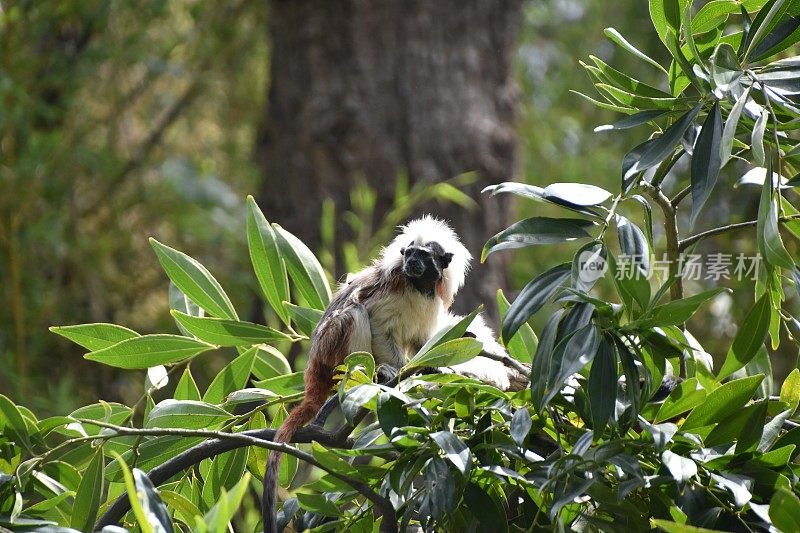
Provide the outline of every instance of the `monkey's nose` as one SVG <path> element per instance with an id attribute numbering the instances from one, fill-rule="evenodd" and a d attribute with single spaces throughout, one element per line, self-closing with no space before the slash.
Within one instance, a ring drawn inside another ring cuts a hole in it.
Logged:
<path id="1" fill-rule="evenodd" d="M 413 259 L 406 262 L 404 269 L 406 275 L 416 278 L 420 277 L 424 272 L 425 268 L 423 262 L 419 260 L 413 260 Z"/>

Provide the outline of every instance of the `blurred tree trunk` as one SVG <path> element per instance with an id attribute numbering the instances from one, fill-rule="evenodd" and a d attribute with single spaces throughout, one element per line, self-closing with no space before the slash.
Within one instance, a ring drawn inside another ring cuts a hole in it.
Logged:
<path id="1" fill-rule="evenodd" d="M 435 2 L 403 0 L 272 0 L 269 17 L 272 47 L 270 89 L 256 152 L 265 175 L 259 201 L 268 218 L 285 226 L 316 250 L 319 243 L 320 208 L 324 198 L 332 198 L 338 214 L 349 208 L 349 192 L 355 178 L 363 177 L 378 193 L 376 220 L 380 220 L 382 206 L 390 205 L 397 175 L 406 171 L 412 184 L 421 180 L 440 181 L 467 171 L 476 171 L 480 179 L 465 192 L 481 204 L 481 210 L 470 212 L 456 206 L 426 205 L 424 210 L 450 220 L 475 257 L 475 268 L 456 304 L 460 311 L 485 302 L 493 310 L 494 294 L 506 277 L 499 257 L 493 257 L 490 265 L 477 265 L 483 242 L 505 224 L 508 205 L 502 201 L 481 199 L 480 191 L 485 185 L 518 177 L 518 152 L 514 123 L 518 105 L 518 88 L 514 80 L 515 46 L 521 15 L 521 0 L 439 0 Z M 345 228 L 340 221 L 336 236 L 340 239 Z"/>

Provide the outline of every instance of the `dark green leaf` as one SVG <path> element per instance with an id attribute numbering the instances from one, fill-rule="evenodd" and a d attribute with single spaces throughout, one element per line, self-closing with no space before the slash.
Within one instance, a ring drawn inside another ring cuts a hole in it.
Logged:
<path id="1" fill-rule="evenodd" d="M 678 483 L 682 484 L 689 480 L 693 477 L 697 475 L 697 465 L 692 459 L 686 458 L 676 454 L 669 450 L 665 450 L 662 454 L 662 460 L 672 476 Z"/>
<path id="2" fill-rule="evenodd" d="M 278 246 L 285 261 L 288 273 L 297 289 L 308 304 L 313 308 L 323 311 L 330 301 L 331 295 L 330 286 L 323 270 L 317 259 L 304 243 L 295 236 L 278 225 L 273 224 Z"/>
<path id="3" fill-rule="evenodd" d="M 589 324 L 576 331 L 573 335 L 565 339 L 555 348 L 554 359 L 555 365 L 551 372 L 546 393 L 544 399 L 544 404 L 548 403 L 559 391 L 569 377 L 582 369 L 592 361 L 597 353 L 599 340 L 597 329 L 594 325 Z"/>
<path id="4" fill-rule="evenodd" d="M 783 488 L 779 488 L 774 494 L 769 504 L 769 515 L 772 520 L 774 526 L 780 531 L 785 532 L 800 531 L 800 499 L 793 493 Z"/>
<path id="5" fill-rule="evenodd" d="M 248 196 L 247 230 L 248 246 L 252 265 L 262 291 L 267 300 L 272 308 L 285 324 L 288 325 L 289 316 L 282 302 L 289 300 L 289 289 L 286 266 L 279 249 L 275 232 L 256 203 L 252 196 Z"/>
<path id="6" fill-rule="evenodd" d="M 690 225 L 694 225 L 702 209 L 709 197 L 716 183 L 718 174 L 721 167 L 720 146 L 722 135 L 722 123 L 718 101 L 715 102 L 704 123 L 696 142 L 691 162 L 691 181 L 692 211 Z"/>
<path id="7" fill-rule="evenodd" d="M 720 155 L 721 165 L 723 166 L 727 163 L 731 156 L 733 143 L 735 136 L 738 123 L 743 109 L 749 99 L 750 91 L 749 86 L 739 97 L 736 101 L 729 114 L 725 123 L 722 136 L 720 143 Z"/>
<path id="8" fill-rule="evenodd" d="M 593 222 L 581 219 L 570 219 L 539 217 L 533 217 L 517 222 L 488 240 L 483 249 L 481 257 L 482 262 L 492 253 L 499 250 L 512 249 L 534 245 L 559 243 L 573 240 L 579 238 L 586 238 L 591 236 L 586 232 L 586 228 L 593 226 Z"/>
<path id="9" fill-rule="evenodd" d="M 104 456 L 102 448 L 98 448 L 88 466 L 82 475 L 80 483 L 76 492 L 70 522 L 70 526 L 81 531 L 91 531 L 97 516 L 102 498 L 104 484 L 103 479 Z"/>
<path id="10" fill-rule="evenodd" d="M 740 327 L 728 352 L 718 376 L 720 380 L 746 365 L 756 354 L 765 341 L 768 333 L 771 312 L 769 295 L 765 293 L 748 312 Z"/>
<path id="11" fill-rule="evenodd" d="M 509 309 L 502 327 L 502 340 L 507 344 L 521 326 L 549 300 L 569 277 L 571 272 L 571 263 L 563 263 L 539 275 L 525 286 Z"/>
<path id="12" fill-rule="evenodd" d="M 283 304 L 291 318 L 292 323 L 296 327 L 298 331 L 305 335 L 310 337 L 313 331 L 323 314 L 321 310 L 298 306 L 284 301 Z"/>
<path id="13" fill-rule="evenodd" d="M 617 394 L 617 382 L 618 384 L 616 353 L 613 343 L 605 335 L 601 337 L 596 356 L 592 365 L 588 382 L 588 393 L 591 410 L 592 424 L 594 434 L 600 437 L 614 410 Z"/>
<path id="14" fill-rule="evenodd" d="M 728 382 L 708 394 L 705 401 L 701 404 L 694 408 L 682 425 L 682 430 L 686 431 L 719 422 L 743 407 L 752 398 L 753 394 L 758 387 L 764 376 L 757 375 Z"/>
<path id="15" fill-rule="evenodd" d="M 445 458 L 449 460 L 464 476 L 468 476 L 472 461 L 470 449 L 450 431 L 438 431 L 430 434 L 431 438 L 442 450 L 445 454 Z"/>
<path id="16" fill-rule="evenodd" d="M 133 475 L 134 481 L 141 504 L 150 525 L 154 526 L 154 531 L 168 533 L 173 533 L 172 519 L 169 512 L 160 497 L 155 487 L 145 473 L 138 469 L 133 469 Z"/>
<path id="17" fill-rule="evenodd" d="M 106 348 L 88 353 L 83 358 L 100 362 L 109 366 L 128 369 L 144 369 L 159 365 L 174 364 L 215 348 L 214 346 L 204 342 L 186 337 L 163 334 L 156 334 L 131 338 Z"/>
<path id="18" fill-rule="evenodd" d="M 636 266 L 638 270 L 637 274 L 646 278 L 650 271 L 650 246 L 642 230 L 628 219 L 621 215 L 616 215 L 615 219 L 617 228 L 618 238 L 622 255 L 627 257 Z"/>
<path id="19" fill-rule="evenodd" d="M 511 357 L 521 362 L 530 363 L 538 345 L 538 338 L 529 324 L 524 323 L 517 332 L 507 343 L 505 347 Z M 497 300 L 501 323 L 504 321 L 510 304 L 503 294 L 502 289 L 498 289 L 497 296 Z"/>
<path id="20" fill-rule="evenodd" d="M 524 442 L 532 426 L 532 421 L 531 416 L 527 408 L 523 407 L 515 411 L 510 424 L 510 432 L 513 439 L 516 444 L 521 447 L 524 446 Z"/>
<path id="21" fill-rule="evenodd" d="M 742 70 L 735 51 L 732 46 L 726 43 L 721 43 L 715 51 L 711 59 L 711 73 L 715 84 L 720 91 L 729 92 L 732 84 L 737 83 L 743 74 Z"/>
<path id="22" fill-rule="evenodd" d="M 663 422 L 681 414 L 701 404 L 705 399 L 706 395 L 706 391 L 700 387 L 697 378 L 692 377 L 679 384 L 670 394 L 661 406 L 654 420 L 657 423 Z"/>
<path id="23" fill-rule="evenodd" d="M 606 258 L 607 252 L 604 244 L 600 241 L 593 241 L 581 247 L 573 258 L 571 274 L 572 283 L 576 290 L 585 292 L 589 292 L 598 280 L 602 278 L 607 268 L 607 263 Z"/>
<path id="24" fill-rule="evenodd" d="M 151 237 L 150 242 L 162 266 L 170 279 L 186 296 L 213 316 L 235 320 L 238 317 L 228 297 L 218 282 L 205 267 L 194 259 L 183 253 L 159 242 Z"/>
<path id="25" fill-rule="evenodd" d="M 501 505 L 477 484 L 473 483 L 469 483 L 465 488 L 464 493 L 464 502 L 474 517 L 490 531 L 507 531 L 507 521 L 505 511 Z"/>
<path id="26" fill-rule="evenodd" d="M 612 124 L 599 126 L 594 129 L 595 132 L 607 131 L 608 130 L 622 130 L 631 128 L 650 122 L 668 112 L 664 110 L 645 110 L 624 118 Z"/>
<path id="27" fill-rule="evenodd" d="M 145 423 L 145 427 L 152 428 L 158 427 L 163 428 L 209 429 L 215 426 L 220 426 L 233 416 L 223 409 L 205 402 L 167 399 L 157 404 L 151 411 Z"/>
<path id="28" fill-rule="evenodd" d="M 493 196 L 497 194 L 508 193 L 529 199 L 551 203 L 580 213 L 592 217 L 599 218 L 599 215 L 594 210 L 571 202 L 552 195 L 545 195 L 545 189 L 534 185 L 512 182 L 504 182 L 499 184 L 486 187 L 481 191 L 484 193 L 489 193 Z"/>
<path id="29" fill-rule="evenodd" d="M 456 338 L 435 346 L 426 352 L 422 352 L 413 357 L 404 367 L 407 368 L 430 366 L 436 367 L 453 365 L 465 362 L 473 358 L 482 352 L 483 345 L 475 339 L 469 338 Z"/>
<path id="30" fill-rule="evenodd" d="M 234 391 L 244 388 L 252 371 L 258 347 L 253 347 L 243 353 L 234 359 L 217 374 L 208 388 L 203 398 L 205 402 L 216 404 L 222 403 L 228 394 Z"/>
<path id="31" fill-rule="evenodd" d="M 630 43 L 614 28 L 606 28 L 604 31 L 605 35 L 616 44 L 639 59 L 643 60 L 666 73 L 666 70 L 658 63 L 643 53 Z"/>
<path id="32" fill-rule="evenodd" d="M 728 288 L 717 288 L 705 291 L 687 298 L 672 301 L 654 308 L 644 317 L 636 323 L 638 327 L 666 326 L 682 324 L 691 318 L 700 306 L 705 302 L 723 292 L 729 292 Z"/>
<path id="33" fill-rule="evenodd" d="M 204 317 L 194 317 L 174 310 L 170 313 L 187 331 L 199 339 L 220 346 L 248 346 L 263 343 L 271 343 L 290 339 L 288 335 L 271 328 L 250 322 Z"/>
<path id="34" fill-rule="evenodd" d="M 81 346 L 91 351 L 98 350 L 108 347 L 124 340 L 140 336 L 136 332 L 127 328 L 113 324 L 101 323 L 93 323 L 68 326 L 54 326 L 49 328 L 50 331 L 64 337 Z"/>

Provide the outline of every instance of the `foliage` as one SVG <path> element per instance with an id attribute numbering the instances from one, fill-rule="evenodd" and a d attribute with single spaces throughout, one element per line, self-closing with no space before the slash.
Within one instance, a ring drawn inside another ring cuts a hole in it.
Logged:
<path id="1" fill-rule="evenodd" d="M 85 530 L 120 497 L 130 505 L 124 526 L 143 530 L 226 530 L 229 521 L 253 530 L 259 521 L 252 511 L 269 448 L 317 468 L 311 475 L 295 461 L 284 461 L 281 484 L 292 488 L 279 517 L 299 530 L 393 530 L 413 523 L 436 531 L 563 529 L 665 531 L 797 529 L 800 430 L 794 414 L 800 402 L 800 370 L 795 369 L 774 397 L 767 347 L 781 343 L 781 328 L 796 328 L 797 321 L 782 303 L 800 281 L 788 239 L 799 236 L 797 213 L 791 202 L 800 154 L 794 139 L 800 58 L 774 58 L 800 38 L 800 14 L 793 2 L 716 0 L 694 12 L 686 1 L 650 1 L 654 26 L 673 58 L 667 67 L 660 66 L 613 29 L 606 32 L 612 42 L 663 74 L 668 90 L 645 85 L 595 58 L 587 69 L 597 82 L 600 105 L 629 115 L 603 130 L 649 126 L 655 132 L 625 155 L 616 195 L 590 184 L 560 183 L 544 187 L 507 183 L 489 188 L 493 194 L 510 193 L 570 211 L 569 218 L 539 216 L 516 223 L 488 241 L 482 257 L 507 249 L 584 240 L 573 261 L 555 265 L 532 279 L 510 305 L 499 292 L 498 303 L 504 311 L 502 337 L 512 356 L 532 364 L 532 388 L 513 394 L 453 374 L 416 375 L 417 366 L 450 364 L 476 354 L 476 341 L 462 337 L 466 320 L 435 338 L 411 359 L 396 388 L 374 383 L 375 363 L 368 353 L 351 354 L 340 369 L 338 391 L 342 415 L 330 432 L 312 427 L 297 436 L 311 448 L 275 445 L 271 432 L 302 393 L 302 373 L 292 371 L 284 353 L 305 341 L 331 295 L 327 276 L 314 254 L 299 240 L 265 218 L 251 198 L 247 203 L 247 240 L 257 281 L 278 322 L 274 328 L 241 320 L 233 301 L 208 269 L 189 256 L 155 240 L 150 242 L 171 282 L 172 315 L 180 334 L 143 335 L 124 327 L 103 323 L 56 327 L 52 330 L 87 349 L 86 359 L 126 369 L 148 369 L 144 395 L 134 406 L 97 402 L 66 415 L 44 419 L 0 396 L 0 526 L 21 531 L 49 524 Z M 699 308 L 726 290 L 721 287 L 686 296 L 680 276 L 680 254 L 701 240 L 754 226 L 761 258 L 754 302 L 716 374 L 702 345 L 684 325 Z M 716 182 L 721 167 L 734 159 L 756 164 L 743 183 L 756 181 L 761 188 L 757 218 L 681 237 L 677 223 L 681 202 L 691 197 L 690 222 L 698 221 L 724 184 Z M 201 395 L 193 375 L 205 351 L 224 350 L 233 357 Z M 669 271 L 652 286 L 649 277 L 660 244 L 654 240 L 653 205 L 662 212 Z M 669 198 L 661 185 L 681 156 L 690 159 L 685 187 Z M 526 322 L 547 304 L 555 307 L 538 340 Z M 623 216 L 618 209 L 627 202 L 644 208 L 642 218 Z M 659 390 L 669 374 L 680 378 L 668 395 Z M 602 283 L 612 284 L 614 299 L 594 289 Z M 594 267 L 607 264 L 610 270 L 599 278 Z"/>

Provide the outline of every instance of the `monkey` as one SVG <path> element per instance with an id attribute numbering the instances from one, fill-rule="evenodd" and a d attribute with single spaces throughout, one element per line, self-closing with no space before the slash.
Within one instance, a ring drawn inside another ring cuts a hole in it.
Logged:
<path id="1" fill-rule="evenodd" d="M 275 434 L 274 442 L 289 442 L 297 430 L 314 417 L 327 400 L 334 383 L 334 370 L 351 352 L 364 351 L 373 354 L 379 372 L 396 373 L 405 363 L 409 355 L 416 353 L 434 333 L 445 327 L 451 326 L 462 318 L 449 312 L 457 292 L 463 285 L 472 257 L 448 223 L 430 216 L 424 216 L 401 227 L 401 231 L 370 266 L 350 276 L 333 297 L 311 335 L 311 345 L 304 377 L 305 394 L 303 400 L 289 414 Z M 482 380 L 504 390 L 519 390 L 527 384 L 527 377 L 499 361 L 480 356 L 470 361 L 439 370 L 443 372 L 456 373 Z M 263 481 L 264 487 L 262 507 L 265 533 L 275 533 L 277 529 L 275 509 L 280 452 L 271 452 Z M 509 357 L 482 318 L 478 316 L 468 328 L 467 335 L 474 337 L 483 344 L 483 352 L 500 357 Z"/>

